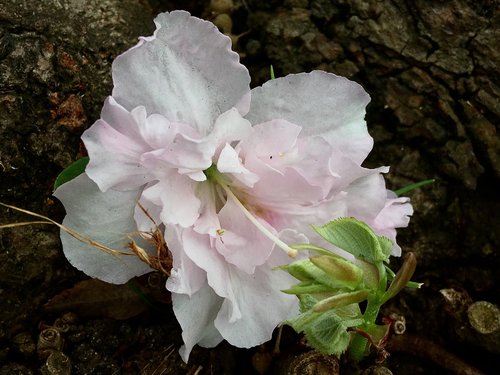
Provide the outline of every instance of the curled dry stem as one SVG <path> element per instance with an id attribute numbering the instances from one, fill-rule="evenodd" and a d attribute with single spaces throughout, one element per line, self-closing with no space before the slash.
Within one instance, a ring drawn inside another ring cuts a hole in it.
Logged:
<path id="1" fill-rule="evenodd" d="M 169 276 L 172 266 L 172 254 L 168 248 L 163 234 L 158 225 L 145 208 L 138 202 L 138 206 L 154 225 L 154 229 L 140 233 L 141 238 L 150 243 L 155 248 L 156 252 L 155 256 L 150 255 L 133 240 L 128 244 L 128 248 L 141 260 L 153 268 Z"/>
<path id="2" fill-rule="evenodd" d="M 154 230 L 138 233 L 144 240 L 152 244 L 156 251 L 156 256 L 151 256 L 142 248 L 137 245 L 132 239 L 128 246 L 131 252 L 121 251 L 110 248 L 88 237 L 83 235 L 78 232 L 43 215 L 11 205 L 5 204 L 0 202 L 0 205 L 34 217 L 44 219 L 40 220 L 14 223 L 0 225 L 0 229 L 17 227 L 36 224 L 46 224 L 55 225 L 68 234 L 78 240 L 88 245 L 103 251 L 111 255 L 117 256 L 121 255 L 136 256 L 142 261 L 165 274 L 169 276 L 172 265 L 172 257 L 162 233 L 157 224 L 144 207 L 139 202 L 138 205 L 145 214 L 154 224 Z"/>
<path id="3" fill-rule="evenodd" d="M 43 215 L 11 205 L 5 204 L 0 202 L 0 205 L 9 208 L 29 215 L 35 217 L 44 219 L 44 221 L 37 221 L 16 223 L 0 225 L 0 229 L 12 227 L 28 225 L 35 224 L 50 224 L 55 225 L 68 234 L 78 240 L 84 243 L 94 247 L 107 253 L 113 255 L 133 255 L 133 254 L 126 252 L 115 250 L 108 247 L 94 240 L 83 235 L 78 232 L 59 223 Z"/>

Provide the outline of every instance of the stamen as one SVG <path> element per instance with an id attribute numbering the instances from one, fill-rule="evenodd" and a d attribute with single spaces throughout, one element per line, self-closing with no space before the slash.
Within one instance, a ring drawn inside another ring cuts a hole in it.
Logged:
<path id="1" fill-rule="evenodd" d="M 273 242 L 280 248 L 287 253 L 288 256 L 293 258 L 297 256 L 298 252 L 297 250 L 292 248 L 280 239 L 261 224 L 247 209 L 239 200 L 234 194 L 228 186 L 216 176 L 214 176 L 218 184 L 223 188 L 226 193 L 228 198 L 232 199 L 242 211 L 247 218 L 268 238 Z"/>

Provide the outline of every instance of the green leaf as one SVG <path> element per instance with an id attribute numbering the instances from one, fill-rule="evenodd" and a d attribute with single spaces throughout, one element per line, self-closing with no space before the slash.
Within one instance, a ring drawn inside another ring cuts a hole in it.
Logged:
<path id="1" fill-rule="evenodd" d="M 298 295 L 299 301 L 300 311 L 303 312 L 310 310 L 318 301 L 318 299 L 313 296 L 309 294 L 300 294 L 302 295 Z"/>
<path id="2" fill-rule="evenodd" d="M 384 237 L 376 235 L 368 225 L 354 218 L 341 218 L 330 222 L 321 227 L 313 226 L 314 230 L 327 241 L 338 247 L 347 251 L 357 257 L 365 260 L 371 263 L 376 263 L 382 261 L 387 261 L 391 253 L 393 244 L 390 240 Z"/>
<path id="3" fill-rule="evenodd" d="M 340 282 L 346 287 L 350 289 L 354 289 L 363 281 L 363 271 L 351 262 L 339 257 L 333 255 L 329 256 L 324 255 L 320 256 L 309 257 L 312 263 Z"/>
<path id="4" fill-rule="evenodd" d="M 290 326 L 297 332 L 303 332 L 307 327 L 314 320 L 321 315 L 321 313 L 317 313 L 312 311 L 313 310 L 306 310 L 306 311 L 291 319 L 284 321 L 284 324 L 286 324 Z"/>
<path id="5" fill-rule="evenodd" d="M 79 159 L 64 169 L 57 177 L 54 183 L 54 190 L 65 183 L 70 181 L 78 176 L 84 172 L 87 165 L 89 161 L 89 157 L 84 157 Z"/>
<path id="6" fill-rule="evenodd" d="M 270 74 L 271 80 L 274 80 L 275 79 L 275 75 L 273 66 L 271 63 L 270 68 Z"/>
<path id="7" fill-rule="evenodd" d="M 409 192 L 413 190 L 424 186 L 435 182 L 435 179 L 430 179 L 426 180 L 411 184 L 399 189 L 393 192 L 398 196 L 398 197 Z"/>
<path id="8" fill-rule="evenodd" d="M 346 350 L 349 344 L 351 336 L 347 330 L 349 327 L 361 325 L 364 320 L 360 319 L 344 320 L 337 315 L 333 309 L 315 316 L 314 319 L 307 321 L 303 330 L 309 343 L 315 348 L 323 353 L 330 355 L 340 355 Z"/>

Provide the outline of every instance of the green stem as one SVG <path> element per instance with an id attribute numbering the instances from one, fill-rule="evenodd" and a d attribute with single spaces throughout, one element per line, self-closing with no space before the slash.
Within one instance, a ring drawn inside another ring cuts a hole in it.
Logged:
<path id="1" fill-rule="evenodd" d="M 365 331 L 369 332 L 371 327 L 374 325 L 380 309 L 380 305 L 377 295 L 370 295 L 367 300 L 367 306 L 365 311 L 363 317 L 364 322 L 359 328 Z M 350 354 L 352 358 L 356 361 L 360 361 L 365 355 L 367 349 L 368 339 L 364 337 L 359 334 L 355 334 L 351 342 L 349 349 Z"/>
<path id="2" fill-rule="evenodd" d="M 363 317 L 364 323 L 359 328 L 369 333 L 371 329 L 375 324 L 381 305 L 381 298 L 383 295 L 387 286 L 387 273 L 383 262 L 378 262 L 374 264 L 378 271 L 379 280 L 378 289 L 367 298 L 367 305 Z M 368 339 L 359 334 L 355 334 L 351 342 L 349 350 L 352 357 L 355 361 L 359 361 L 364 357 L 367 350 Z"/>

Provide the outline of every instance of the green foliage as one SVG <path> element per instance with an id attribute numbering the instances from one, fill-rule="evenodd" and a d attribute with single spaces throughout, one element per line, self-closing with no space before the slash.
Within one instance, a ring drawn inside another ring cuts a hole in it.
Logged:
<path id="1" fill-rule="evenodd" d="M 354 218 L 340 218 L 320 227 L 313 226 L 314 230 L 321 236 L 330 243 L 352 254 L 356 257 L 367 261 L 371 263 L 375 263 L 381 261 L 387 261 L 391 253 L 393 243 L 387 238 L 375 234 L 368 225 Z"/>
<path id="2" fill-rule="evenodd" d="M 398 197 L 407 193 L 415 189 L 431 184 L 435 182 L 435 179 L 427 179 L 429 180 L 424 180 L 419 182 L 408 185 L 393 192 L 398 196 Z"/>
<path id="3" fill-rule="evenodd" d="M 396 275 L 386 266 L 393 246 L 389 239 L 376 235 L 368 225 L 353 218 L 340 218 L 320 227 L 313 227 L 319 235 L 331 244 L 348 252 L 356 258 L 352 261 L 341 257 L 322 247 L 309 244 L 303 244 L 292 246 L 296 249 L 313 251 L 320 255 L 298 260 L 288 265 L 279 267 L 299 280 L 299 283 L 284 291 L 291 294 L 296 294 L 300 302 L 301 314 L 285 322 L 299 332 L 304 332 L 310 345 L 323 353 L 339 355 L 348 349 L 354 359 L 359 360 L 368 352 L 368 345 L 382 343 L 388 332 L 388 326 L 375 324 L 375 322 L 382 304 L 407 286 L 421 285 L 410 281 L 416 266 L 415 256 L 411 252 Z M 366 301 L 366 306 L 362 312 L 359 304 Z M 358 334 L 363 331 L 363 336 Z"/>
<path id="4" fill-rule="evenodd" d="M 64 169 L 57 177 L 54 183 L 54 190 L 65 183 L 70 181 L 84 172 L 87 165 L 89 161 L 89 157 L 84 157 L 79 159 Z"/>
<path id="5" fill-rule="evenodd" d="M 362 324 L 362 319 L 345 319 L 337 314 L 336 310 L 329 310 L 323 313 L 320 313 L 309 310 L 296 317 L 285 322 L 299 332 L 303 331 L 308 339 L 311 345 L 322 352 L 330 355 L 332 354 L 339 355 L 347 349 L 350 341 L 350 336 L 348 328 Z"/>
<path id="6" fill-rule="evenodd" d="M 271 80 L 274 80 L 275 78 L 275 74 L 274 69 L 272 63 L 270 66 L 270 74 Z"/>

